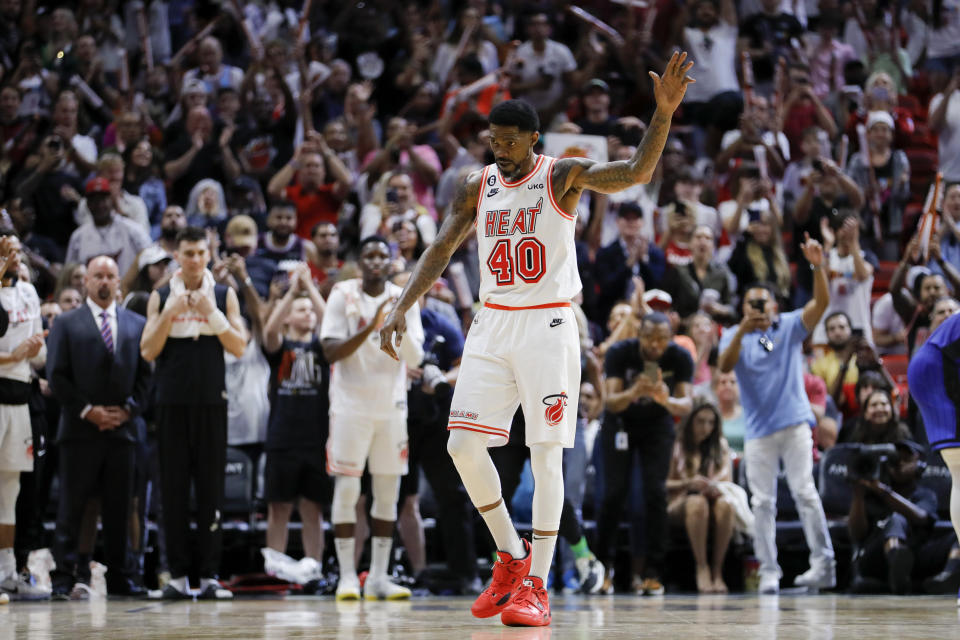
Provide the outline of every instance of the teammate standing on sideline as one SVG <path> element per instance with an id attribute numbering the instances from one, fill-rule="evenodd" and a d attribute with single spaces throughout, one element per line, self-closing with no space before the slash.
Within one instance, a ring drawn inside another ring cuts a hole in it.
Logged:
<path id="1" fill-rule="evenodd" d="M 673 54 L 662 77 L 651 71 L 657 107 L 637 152 L 630 160 L 602 163 L 580 158 L 555 159 L 532 153 L 539 136 L 539 121 L 535 110 L 520 99 L 503 102 L 490 112 L 490 144 L 497 162 L 469 175 L 457 190 L 450 213 L 435 240 L 420 259 L 408 283 L 381 330 L 381 348 L 395 358 L 406 328 L 405 314 L 443 272 L 453 253 L 475 228 L 482 275 L 480 297 L 484 304 L 467 338 L 450 414 L 448 449 L 475 506 L 482 515 L 499 550 L 490 586 L 478 597 L 471 610 L 476 617 L 489 617 L 502 612 L 501 621 L 506 625 L 545 626 L 552 621 L 545 582 L 553 556 L 563 503 L 562 450 L 574 444 L 580 373 L 579 335 L 570 300 L 581 290 L 574 245 L 576 206 L 583 189 L 610 194 L 649 181 L 659 160 L 675 110 L 693 79 L 686 75 L 694 64 L 686 61 L 686 53 Z M 520 541 L 502 498 L 499 478 L 486 447 L 506 444 L 513 415 L 518 405 L 523 406 L 535 485 L 533 500 L 533 545 Z"/>
<path id="2" fill-rule="evenodd" d="M 10 230 L 0 230 L 0 246 L 4 268 L 0 270 L 0 307 L 8 316 L 8 329 L 0 340 L 0 593 L 7 598 L 28 596 L 31 591 L 30 584 L 18 574 L 13 548 L 16 530 L 16 515 L 15 508 L 20 488 L 20 474 L 33 470 L 33 441 L 28 405 L 32 368 L 41 367 L 45 364 L 46 351 L 40 311 L 40 301 L 33 285 L 18 278 L 22 253 L 20 239 Z"/>
<path id="3" fill-rule="evenodd" d="M 339 282 L 332 289 L 321 325 L 320 338 L 324 354 L 333 367 L 330 384 L 329 438 L 327 444 L 327 470 L 336 477 L 331 511 L 340 576 L 336 594 L 337 600 L 354 600 L 360 598 L 360 585 L 355 566 L 355 542 L 356 506 L 360 495 L 362 474 L 369 460 L 373 500 L 371 510 L 371 567 L 363 589 L 367 600 L 410 598 L 410 590 L 390 582 L 387 573 L 395 523 L 401 476 L 408 472 L 407 405 L 407 379 L 405 366 L 419 366 L 423 358 L 423 331 L 417 304 L 406 307 L 405 322 L 410 328 L 410 338 L 400 350 L 403 364 L 385 359 L 378 349 L 376 331 L 400 292 L 400 287 L 387 280 L 391 256 L 386 239 L 370 235 L 359 246 L 361 278 Z"/>
<path id="4" fill-rule="evenodd" d="M 147 320 L 140 342 L 141 354 L 146 361 L 156 361 L 156 409 L 163 504 L 168 555 L 173 579 L 165 586 L 161 595 L 165 600 L 190 598 L 188 576 L 193 564 L 195 546 L 189 543 L 190 527 L 190 487 L 192 481 L 196 495 L 197 553 L 201 599 L 224 599 L 232 597 L 231 592 L 222 588 L 217 578 L 222 548 L 222 529 L 220 519 L 224 494 L 224 474 L 227 440 L 227 411 L 224 351 L 240 358 L 246 349 L 247 338 L 237 296 L 233 289 L 215 283 L 213 275 L 206 267 L 210 259 L 210 250 L 205 229 L 187 227 L 178 232 L 175 259 L 180 266 L 167 285 L 151 293 L 147 309 Z"/>

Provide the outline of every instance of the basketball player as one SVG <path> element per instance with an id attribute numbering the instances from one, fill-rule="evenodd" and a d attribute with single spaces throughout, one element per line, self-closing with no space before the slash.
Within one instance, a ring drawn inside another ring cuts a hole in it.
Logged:
<path id="1" fill-rule="evenodd" d="M 355 600 L 360 598 L 360 585 L 355 566 L 355 539 L 356 507 L 361 488 L 361 476 L 368 461 L 372 481 L 371 534 L 371 567 L 362 591 L 366 600 L 410 598 L 410 590 L 390 582 L 387 575 L 401 476 L 406 474 L 408 466 L 406 397 L 407 391 L 406 366 L 385 359 L 378 349 L 376 330 L 401 291 L 400 287 L 387 280 L 391 255 L 386 239 L 370 235 L 359 246 L 361 278 L 339 282 L 332 289 L 321 325 L 320 338 L 324 354 L 333 367 L 330 384 L 329 438 L 327 444 L 327 471 L 336 477 L 331 511 L 340 576 L 336 592 L 336 600 Z M 407 366 L 419 366 L 423 358 L 423 333 L 418 306 L 407 306 L 404 323 L 410 327 L 410 339 L 399 352 Z"/>
<path id="2" fill-rule="evenodd" d="M 953 314 L 942 322 L 916 351 L 910 361 L 908 369 L 908 384 L 910 392 L 920 411 L 931 450 L 939 451 L 950 472 L 952 483 L 950 502 L 951 521 L 960 539 L 960 314 Z M 958 607 L 960 607 L 960 594 L 958 594 Z"/>
<path id="3" fill-rule="evenodd" d="M 657 107 L 637 152 L 630 160 L 602 163 L 580 158 L 553 159 L 532 152 L 539 138 L 537 113 L 525 101 L 504 101 L 490 112 L 490 144 L 497 163 L 470 174 L 455 195 L 452 209 L 435 240 L 420 259 L 408 283 L 381 330 L 381 348 L 395 358 L 405 330 L 405 314 L 443 272 L 452 254 L 473 230 L 477 233 L 483 305 L 468 335 L 450 413 L 448 449 L 474 505 L 482 515 L 499 550 L 490 586 L 478 597 L 471 610 L 477 618 L 500 614 L 504 625 L 545 626 L 552 621 L 545 583 L 556 543 L 563 502 L 562 449 L 574 444 L 580 376 L 579 336 L 570 301 L 581 289 L 574 246 L 575 212 L 582 190 L 612 193 L 649 181 L 659 160 L 675 110 L 693 79 L 686 75 L 694 63 L 686 61 L 686 53 L 673 54 L 662 77 L 651 71 Z M 519 539 L 502 499 L 500 481 L 486 447 L 506 444 L 512 417 L 518 405 L 523 407 L 535 486 L 533 501 L 533 545 Z"/>
<path id="4" fill-rule="evenodd" d="M 32 472 L 34 468 L 34 445 L 28 404 L 33 370 L 45 365 L 46 349 L 40 311 L 40 300 L 32 284 L 18 276 L 23 256 L 20 240 L 11 229 L 1 229 L 0 234 L 0 249 L 3 265 L 0 269 L 0 312 L 8 315 L 8 328 L 0 340 L 0 603 L 5 603 L 10 598 L 31 598 L 35 589 L 18 573 L 14 549 L 16 533 L 16 505 L 20 488 L 21 472 Z"/>

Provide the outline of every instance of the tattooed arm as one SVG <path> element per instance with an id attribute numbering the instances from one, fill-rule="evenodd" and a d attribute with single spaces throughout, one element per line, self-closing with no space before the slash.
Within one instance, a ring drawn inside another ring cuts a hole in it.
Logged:
<path id="1" fill-rule="evenodd" d="M 662 77 L 652 71 L 648 72 L 654 83 L 654 91 L 657 107 L 636 153 L 630 160 L 601 163 L 585 159 L 571 158 L 559 160 L 555 163 L 552 180 L 558 192 L 560 203 L 568 211 L 573 210 L 572 202 L 563 202 L 568 196 L 572 199 L 578 198 L 581 191 L 586 189 L 603 193 L 611 193 L 623 190 L 633 185 L 649 182 L 660 159 L 669 131 L 672 115 L 684 96 L 687 86 L 695 80 L 685 74 L 693 67 L 693 62 L 686 62 L 686 53 L 674 53 L 667 65 Z"/>
<path id="2" fill-rule="evenodd" d="M 444 221 L 435 239 L 427 248 L 415 266 L 407 283 L 396 304 L 387 317 L 380 331 L 381 349 L 393 358 L 398 359 L 396 348 L 400 345 L 406 326 L 404 314 L 421 296 L 425 294 L 445 270 L 452 255 L 472 230 L 477 213 L 476 209 L 480 190 L 482 171 L 475 171 L 468 176 L 464 182 L 459 185 L 451 206 L 451 211 Z"/>

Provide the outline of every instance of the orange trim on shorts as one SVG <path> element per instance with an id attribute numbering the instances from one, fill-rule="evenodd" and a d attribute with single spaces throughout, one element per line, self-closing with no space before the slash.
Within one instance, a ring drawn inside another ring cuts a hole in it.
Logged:
<path id="1" fill-rule="evenodd" d="M 448 425 L 448 430 L 457 429 L 461 429 L 502 437 L 509 439 L 509 432 L 505 430 L 484 425 L 460 421 L 451 421 Z"/>
<path id="2" fill-rule="evenodd" d="M 362 472 L 357 472 L 344 469 L 332 463 L 332 453 L 329 438 L 326 447 L 325 446 L 327 460 L 326 461 L 326 470 L 328 474 L 336 474 L 357 477 L 362 477 Z"/>
<path id="3" fill-rule="evenodd" d="M 507 306 L 488 302 L 484 302 L 484 307 L 499 310 L 508 310 L 508 311 L 541 309 L 558 308 L 571 307 L 571 302 L 559 302 L 528 306 Z"/>

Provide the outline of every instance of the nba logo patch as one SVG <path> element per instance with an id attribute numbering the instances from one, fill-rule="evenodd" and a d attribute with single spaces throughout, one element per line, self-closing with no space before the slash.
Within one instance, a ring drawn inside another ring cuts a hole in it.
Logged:
<path id="1" fill-rule="evenodd" d="M 561 423 L 563 419 L 565 406 L 566 406 L 568 397 L 566 393 L 547 395 L 541 400 L 547 407 L 545 410 L 545 419 L 548 426 L 555 426 Z"/>

